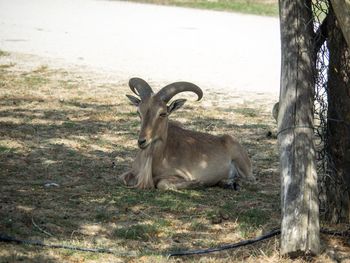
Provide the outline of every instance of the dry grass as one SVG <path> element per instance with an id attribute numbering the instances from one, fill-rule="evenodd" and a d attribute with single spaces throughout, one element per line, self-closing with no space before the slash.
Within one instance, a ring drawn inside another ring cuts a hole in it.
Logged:
<path id="1" fill-rule="evenodd" d="M 81 246 L 110 248 L 116 251 L 116 255 L 86 253 L 59 249 L 46 249 L 30 246 L 0 243 L 0 262 L 163 262 L 168 261 L 164 254 L 170 251 L 208 247 L 235 242 L 258 235 L 280 225 L 278 160 L 275 137 L 267 136 L 268 132 L 275 134 L 275 125 L 269 112 L 275 100 L 262 94 L 244 97 L 233 94 L 229 96 L 222 93 L 206 93 L 202 102 L 190 102 L 173 117 L 183 122 L 190 128 L 215 134 L 228 133 L 236 136 L 249 151 L 258 181 L 257 185 L 245 185 L 239 192 L 215 187 L 198 190 L 174 191 L 143 191 L 126 188 L 116 180 L 117 175 L 125 171 L 130 164 L 137 150 L 135 142 L 138 128 L 138 118 L 133 107 L 128 104 L 124 94 L 130 93 L 126 85 L 95 82 L 76 73 L 50 69 L 44 65 L 28 71 L 18 70 L 17 62 L 0 65 L 0 189 L 1 193 L 0 216 L 0 232 L 19 238 Z M 278 255 L 279 241 L 277 237 L 255 245 L 214 254 L 169 260 L 171 262 L 292 262 Z M 331 260 L 327 255 L 329 240 L 324 240 L 325 251 L 318 261 Z M 46 187 L 46 183 L 55 183 L 60 186 Z"/>

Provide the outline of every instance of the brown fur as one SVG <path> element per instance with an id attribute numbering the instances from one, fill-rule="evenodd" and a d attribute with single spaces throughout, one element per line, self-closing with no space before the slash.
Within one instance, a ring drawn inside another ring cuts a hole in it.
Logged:
<path id="1" fill-rule="evenodd" d="M 166 189 L 180 189 L 184 188 L 215 185 L 221 182 L 227 182 L 235 180 L 239 177 L 247 180 L 254 181 L 255 179 L 252 173 L 251 163 L 247 153 L 237 140 L 228 135 L 216 136 L 205 133 L 197 132 L 184 129 L 177 123 L 168 120 L 168 115 L 180 107 L 184 104 L 184 100 L 175 100 L 169 106 L 156 95 L 151 95 L 140 100 L 129 95 L 127 96 L 137 108 L 141 118 L 141 127 L 138 140 L 140 149 L 136 157 L 131 170 L 125 173 L 121 176 L 125 183 L 141 189 L 157 188 Z"/>
<path id="2" fill-rule="evenodd" d="M 241 178 L 254 181 L 250 160 L 246 152 L 240 144 L 229 135 L 220 136 L 215 136 L 208 134 L 186 130 L 178 126 L 174 122 L 169 122 L 168 127 L 168 134 L 166 143 L 158 141 L 153 150 L 164 149 L 158 152 L 148 153 L 153 154 L 154 158 L 152 164 L 152 180 L 150 180 L 149 170 L 144 169 L 145 155 L 144 150 L 140 150 L 134 162 L 133 168 L 130 172 L 136 175 L 137 179 L 136 188 L 150 188 L 175 189 L 202 186 L 210 186 L 228 180 L 228 172 L 231 161 L 233 162 Z M 182 183 L 189 182 L 186 184 Z"/>

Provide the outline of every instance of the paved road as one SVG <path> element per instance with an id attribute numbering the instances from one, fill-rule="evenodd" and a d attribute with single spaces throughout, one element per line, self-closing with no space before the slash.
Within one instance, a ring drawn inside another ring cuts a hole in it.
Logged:
<path id="1" fill-rule="evenodd" d="M 264 17 L 209 11 L 101 0 L 0 0 L 0 49 L 36 55 L 53 59 L 60 59 L 68 64 L 80 64 L 111 72 L 122 79 L 126 79 L 132 76 L 140 76 L 146 79 L 159 82 L 181 80 L 192 81 L 207 88 L 278 93 L 279 85 L 280 47 L 278 19 Z"/>

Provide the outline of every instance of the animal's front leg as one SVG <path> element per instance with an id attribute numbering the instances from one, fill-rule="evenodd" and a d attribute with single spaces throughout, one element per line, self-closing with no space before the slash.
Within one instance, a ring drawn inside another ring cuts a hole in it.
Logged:
<path id="1" fill-rule="evenodd" d="M 157 188 L 161 190 L 176 190 L 187 189 L 192 188 L 190 189 L 202 187 L 204 186 L 203 183 L 196 180 L 186 181 L 185 179 L 179 178 L 173 179 L 175 178 L 171 178 L 169 179 L 161 179 L 157 184 Z"/>
<path id="2" fill-rule="evenodd" d="M 137 182 L 137 180 L 136 176 L 133 171 L 134 170 L 130 170 L 126 172 L 119 176 L 119 177 L 123 182 L 125 185 L 130 186 L 135 186 Z"/>

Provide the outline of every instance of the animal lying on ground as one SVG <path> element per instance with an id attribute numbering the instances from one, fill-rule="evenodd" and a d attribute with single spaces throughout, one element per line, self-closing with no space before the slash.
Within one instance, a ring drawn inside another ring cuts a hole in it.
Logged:
<path id="1" fill-rule="evenodd" d="M 141 120 L 141 125 L 138 140 L 139 151 L 130 170 L 120 176 L 126 185 L 142 189 L 158 188 L 163 189 L 181 189 L 215 185 L 220 184 L 227 185 L 233 185 L 238 177 L 250 181 L 255 181 L 250 160 L 247 153 L 237 140 L 228 135 L 217 136 L 185 129 L 178 123 L 169 120 L 169 115 L 184 105 L 186 99 L 177 99 L 167 105 L 176 94 L 187 91 L 195 93 L 200 101 L 203 95 L 202 90 L 197 86 L 188 82 L 176 82 L 162 88 L 158 93 L 154 93 L 152 89 L 147 82 L 139 78 L 132 78 L 129 82 L 130 89 L 140 98 L 126 94 L 131 103 L 136 106 Z"/>

